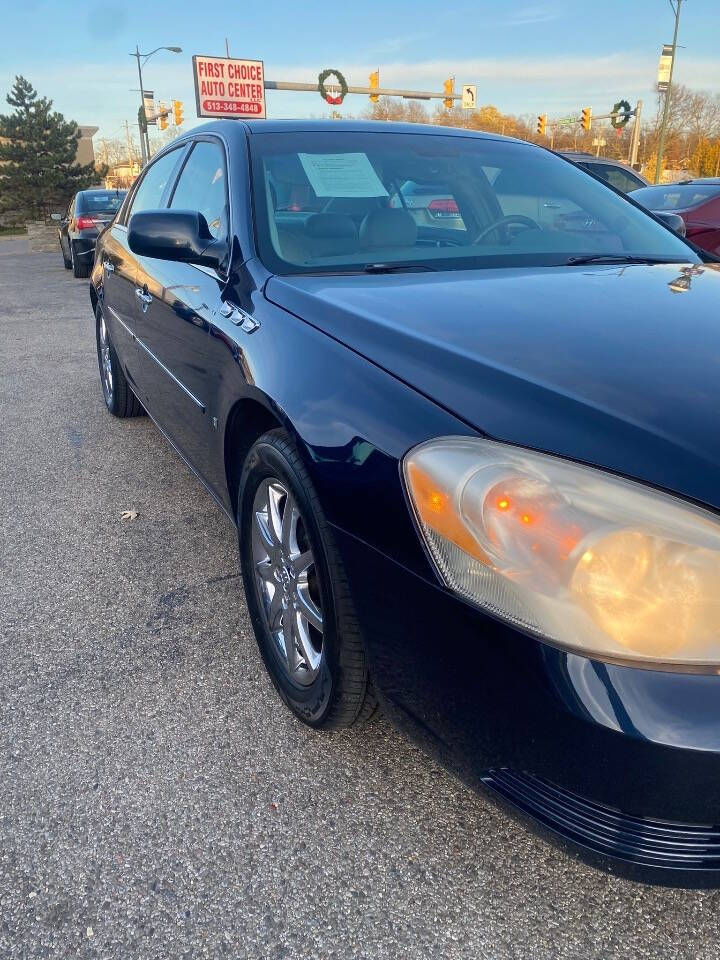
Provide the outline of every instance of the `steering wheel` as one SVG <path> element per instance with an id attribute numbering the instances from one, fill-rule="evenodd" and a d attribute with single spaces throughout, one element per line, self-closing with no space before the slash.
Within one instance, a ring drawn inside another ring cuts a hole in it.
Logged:
<path id="1" fill-rule="evenodd" d="M 506 215 L 498 219 L 482 229 L 480 231 L 470 243 L 477 244 L 493 231 L 499 227 L 509 225 L 514 223 L 525 227 L 532 230 L 540 230 L 541 228 L 535 220 L 523 215 Z"/>

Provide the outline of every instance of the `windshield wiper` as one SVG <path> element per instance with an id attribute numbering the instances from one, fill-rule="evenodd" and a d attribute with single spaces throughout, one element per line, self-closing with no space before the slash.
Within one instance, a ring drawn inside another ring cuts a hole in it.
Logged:
<path id="1" fill-rule="evenodd" d="M 604 254 L 594 254 L 580 255 L 571 257 L 566 261 L 566 265 L 578 265 L 594 263 L 623 263 L 652 264 L 672 263 L 685 262 L 681 259 L 675 258 L 666 258 L 655 256 L 643 256 L 623 254 Z"/>
<path id="2" fill-rule="evenodd" d="M 436 272 L 436 268 L 425 264 L 399 264 L 377 263 L 372 263 L 364 266 L 362 270 L 366 273 L 376 273 L 378 274 L 396 272 L 406 272 L 425 271 Z"/>

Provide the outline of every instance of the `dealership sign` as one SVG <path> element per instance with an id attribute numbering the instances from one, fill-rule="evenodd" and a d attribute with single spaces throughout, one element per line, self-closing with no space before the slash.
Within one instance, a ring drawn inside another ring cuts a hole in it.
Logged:
<path id="1" fill-rule="evenodd" d="M 198 117 L 225 118 L 266 118 L 263 61 L 258 61 L 196 55 L 192 57 Z"/>

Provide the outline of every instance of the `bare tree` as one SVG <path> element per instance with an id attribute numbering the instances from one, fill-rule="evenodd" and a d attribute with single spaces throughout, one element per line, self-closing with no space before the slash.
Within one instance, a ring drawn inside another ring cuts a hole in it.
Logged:
<path id="1" fill-rule="evenodd" d="M 599 152 L 604 156 L 625 161 L 629 158 L 634 120 L 616 130 L 608 120 L 594 122 L 590 131 L 582 131 L 578 123 L 566 126 L 553 125 L 553 117 L 548 117 L 548 136 L 538 137 L 536 116 L 506 114 L 490 103 L 471 111 L 455 106 L 449 109 L 438 103 L 431 116 L 421 103 L 382 96 L 379 102 L 370 106 L 362 115 L 366 118 L 396 121 L 425 122 L 446 126 L 462 127 L 511 136 L 540 143 L 558 150 L 576 150 Z M 672 84 L 668 123 L 665 140 L 664 167 L 694 172 L 715 171 L 715 147 L 720 153 L 720 95 L 691 89 L 679 84 Z M 665 95 L 658 94 L 655 116 L 646 114 L 639 145 L 639 160 L 653 173 Z"/>

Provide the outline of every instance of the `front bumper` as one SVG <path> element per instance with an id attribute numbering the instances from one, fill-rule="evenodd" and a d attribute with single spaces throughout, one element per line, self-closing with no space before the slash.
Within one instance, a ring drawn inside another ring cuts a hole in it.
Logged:
<path id="1" fill-rule="evenodd" d="M 637 878 L 676 883 L 678 876 L 684 876 L 684 883 L 717 884 L 720 865 L 720 829 L 709 826 L 671 822 L 631 816 L 556 787 L 529 774 L 502 769 L 489 771 L 483 779 L 485 786 L 510 805 L 560 837 L 582 848 L 591 859 L 618 858 L 632 869 L 628 871 Z"/>
<path id="2" fill-rule="evenodd" d="M 380 696 L 393 721 L 471 785 L 487 787 L 496 798 L 597 865 L 649 882 L 720 886 L 720 774 L 720 676 L 657 671 L 608 664 L 558 650 L 493 619 L 340 530 L 336 531 Z"/>

